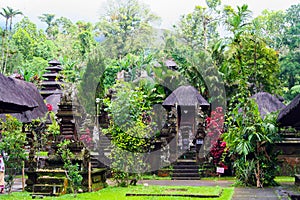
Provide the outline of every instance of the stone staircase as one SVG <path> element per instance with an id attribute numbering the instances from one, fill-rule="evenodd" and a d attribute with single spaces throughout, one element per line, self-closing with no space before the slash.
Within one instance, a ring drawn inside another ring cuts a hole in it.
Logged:
<path id="1" fill-rule="evenodd" d="M 101 132 L 99 139 L 99 149 L 97 153 L 96 154 L 95 159 L 97 155 L 98 156 L 102 157 L 100 159 L 101 164 L 102 162 L 102 167 L 109 167 L 111 163 L 110 155 L 111 155 L 112 148 L 111 139 L 111 135 L 103 135 Z"/>
<path id="2" fill-rule="evenodd" d="M 184 160 L 177 160 L 173 165 L 172 181 L 173 180 L 200 180 L 199 171 L 198 173 L 199 167 L 199 166 L 196 162 L 196 160 L 190 160 L 186 159 Z"/>
<path id="3" fill-rule="evenodd" d="M 189 150 L 182 154 L 179 158 L 173 165 L 173 167 L 172 180 L 200 180 L 199 171 L 199 165 L 196 161 L 196 150 L 194 145 L 190 146 Z"/>
<path id="4" fill-rule="evenodd" d="M 100 149 L 100 153 L 102 153 L 107 157 L 109 157 L 111 153 L 112 148 L 111 147 L 112 144 L 111 143 L 112 138 L 111 135 L 105 135 L 101 134 L 100 136 L 99 143 L 100 148 L 98 149 Z"/>

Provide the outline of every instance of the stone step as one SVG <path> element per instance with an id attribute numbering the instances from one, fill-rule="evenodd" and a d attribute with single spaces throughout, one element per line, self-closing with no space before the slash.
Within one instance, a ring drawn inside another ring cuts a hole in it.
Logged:
<path id="1" fill-rule="evenodd" d="M 182 157 L 180 157 L 178 158 L 185 160 L 183 159 L 192 160 L 196 159 L 196 156 L 195 155 L 186 155 Z"/>
<path id="2" fill-rule="evenodd" d="M 174 163 L 177 165 L 198 165 L 196 162 L 196 160 L 188 159 L 182 159 L 178 160 Z"/>
<path id="3" fill-rule="evenodd" d="M 63 189 L 64 185 L 58 184 L 34 184 L 33 187 L 33 194 L 40 193 L 49 193 L 50 195 L 52 194 L 56 195 L 54 194 L 62 193 L 63 191 Z"/>
<path id="4" fill-rule="evenodd" d="M 59 194 L 55 193 L 57 194 L 47 193 L 42 193 L 41 192 L 37 193 L 30 194 L 32 197 L 32 199 L 39 198 L 43 198 L 45 196 L 59 196 Z"/>
<path id="5" fill-rule="evenodd" d="M 173 169 L 199 169 L 199 166 L 197 165 L 184 165 L 180 164 L 182 165 L 173 165 Z"/>
<path id="6" fill-rule="evenodd" d="M 173 174 L 176 173 L 198 173 L 198 168 L 189 168 L 191 169 L 185 168 L 180 168 L 178 169 L 173 169 Z"/>
<path id="7" fill-rule="evenodd" d="M 198 176 L 194 176 L 196 177 L 173 177 L 170 179 L 175 180 L 200 180 L 200 177 Z"/>
<path id="8" fill-rule="evenodd" d="M 37 184 L 49 184 L 47 183 L 62 185 L 64 182 L 66 178 L 67 177 L 58 177 L 44 176 L 40 176 L 42 177 L 38 177 L 37 182 Z"/>
<path id="9" fill-rule="evenodd" d="M 173 171 L 172 177 L 199 177 L 199 176 L 198 172 L 186 173 L 174 173 Z"/>
<path id="10" fill-rule="evenodd" d="M 179 168 L 187 167 L 192 166 L 190 167 L 195 167 L 199 168 L 199 165 L 195 163 L 188 163 L 180 162 L 178 163 L 174 163 L 173 166 L 176 167 L 181 167 Z"/>

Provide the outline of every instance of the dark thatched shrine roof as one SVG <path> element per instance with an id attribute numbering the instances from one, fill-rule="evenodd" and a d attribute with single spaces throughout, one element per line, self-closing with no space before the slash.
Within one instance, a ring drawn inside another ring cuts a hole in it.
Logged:
<path id="1" fill-rule="evenodd" d="M 18 80 L 13 78 L 7 77 L 0 73 L 0 113 L 11 113 L 20 112 L 28 110 L 32 110 L 34 108 L 38 106 L 38 104 L 34 98 L 32 98 L 32 95 L 25 90 L 25 85 L 21 84 L 19 84 Z"/>
<path id="2" fill-rule="evenodd" d="M 265 92 L 259 92 L 252 96 L 251 98 L 255 99 L 256 103 L 257 103 L 260 114 L 263 119 L 268 113 L 279 111 L 285 107 L 285 106 L 282 102 L 282 101 L 277 98 L 269 93 Z"/>
<path id="3" fill-rule="evenodd" d="M 299 94 L 283 109 L 282 109 L 278 116 L 277 121 L 280 125 L 281 126 L 291 126 L 299 130 L 300 130 L 300 94 Z"/>
<path id="4" fill-rule="evenodd" d="M 175 106 L 176 104 L 180 106 L 192 106 L 196 105 L 207 106 L 211 105 L 201 96 L 197 89 L 192 86 L 180 86 L 171 93 L 165 100 L 162 105 L 165 106 Z"/>
<path id="5" fill-rule="evenodd" d="M 14 92 L 14 93 L 10 95 L 14 95 L 13 98 L 18 98 L 23 97 L 25 101 L 26 100 L 35 102 L 35 106 L 32 110 L 22 111 L 18 113 L 11 113 L 11 115 L 15 117 L 22 122 L 26 123 L 30 122 L 34 119 L 43 118 L 48 110 L 45 104 L 43 99 L 35 85 L 32 83 L 12 78 L 8 78 L 12 81 L 13 81 L 16 88 L 21 88 L 22 92 L 18 93 Z M 3 113 L 0 117 L 5 120 L 5 116 Z"/>

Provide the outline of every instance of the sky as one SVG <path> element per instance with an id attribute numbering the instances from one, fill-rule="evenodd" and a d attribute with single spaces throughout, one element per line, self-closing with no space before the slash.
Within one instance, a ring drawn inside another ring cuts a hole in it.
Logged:
<path id="1" fill-rule="evenodd" d="M 106 0 L 0 0 L 0 8 L 9 6 L 16 10 L 17 9 L 23 12 L 24 15 L 29 17 L 30 20 L 37 24 L 39 28 L 45 28 L 46 24 L 43 23 L 37 18 L 43 14 L 54 14 L 58 18 L 62 16 L 69 18 L 74 22 L 81 20 L 83 21 L 96 22 L 104 11 L 104 7 Z M 192 12 L 195 6 L 198 5 L 205 6 L 205 0 L 142 0 L 144 3 L 149 5 L 152 12 L 161 17 L 162 21 L 160 27 L 163 28 L 170 28 L 179 20 L 181 15 Z M 300 0 L 222 0 L 222 5 L 230 5 L 234 7 L 238 5 L 248 4 L 249 8 L 253 13 L 254 17 L 260 14 L 264 9 L 273 10 L 285 10 L 294 4 L 298 4 Z M 4 18 L 0 17 L 0 23 L 4 25 Z M 23 17 L 14 18 L 14 23 L 18 21 Z"/>

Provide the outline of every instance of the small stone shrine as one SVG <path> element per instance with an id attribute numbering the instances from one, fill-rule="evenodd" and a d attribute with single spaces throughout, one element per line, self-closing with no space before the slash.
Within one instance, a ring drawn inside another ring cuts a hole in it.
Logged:
<path id="1" fill-rule="evenodd" d="M 49 154 L 41 160 L 37 159 L 36 152 L 32 151 L 30 153 L 26 168 L 26 174 L 28 178 L 26 181 L 26 190 L 32 193 L 32 197 L 41 196 L 56 196 L 70 192 L 69 182 L 66 176 L 63 166 L 64 164 L 58 153 L 59 145 L 62 141 L 69 140 L 70 142 L 67 147 L 75 156 L 71 161 L 73 164 L 78 163 L 80 172 L 83 178 L 81 188 L 83 192 L 96 191 L 106 186 L 106 168 L 100 168 L 98 162 L 94 162 L 90 149 L 89 144 L 85 142 L 86 138 L 89 142 L 91 138 L 90 131 L 90 126 L 84 123 L 88 121 L 83 108 L 76 99 L 76 91 L 74 87 L 65 87 L 58 104 L 58 109 L 56 115 L 60 130 L 59 135 L 54 135 L 48 132 L 44 149 Z M 51 70 L 52 75 L 45 75 L 50 79 L 41 84 L 46 87 L 40 91 L 46 97 L 61 89 L 60 85 L 57 81 L 58 71 L 62 69 L 55 61 L 49 63 L 53 65 L 46 69 Z"/>
<path id="2" fill-rule="evenodd" d="M 201 147 L 205 136 L 205 129 L 204 124 L 205 116 L 204 112 L 208 110 L 210 105 L 200 94 L 194 87 L 187 85 L 189 86 L 180 86 L 169 95 L 162 104 L 168 113 L 168 117 L 167 122 L 162 132 L 168 132 L 169 136 L 173 136 L 176 141 L 170 149 L 170 159 L 172 163 L 175 159 L 176 160 L 173 164 L 173 170 L 172 179 L 180 180 L 199 179 L 199 164 L 200 160 L 199 153 Z"/>

